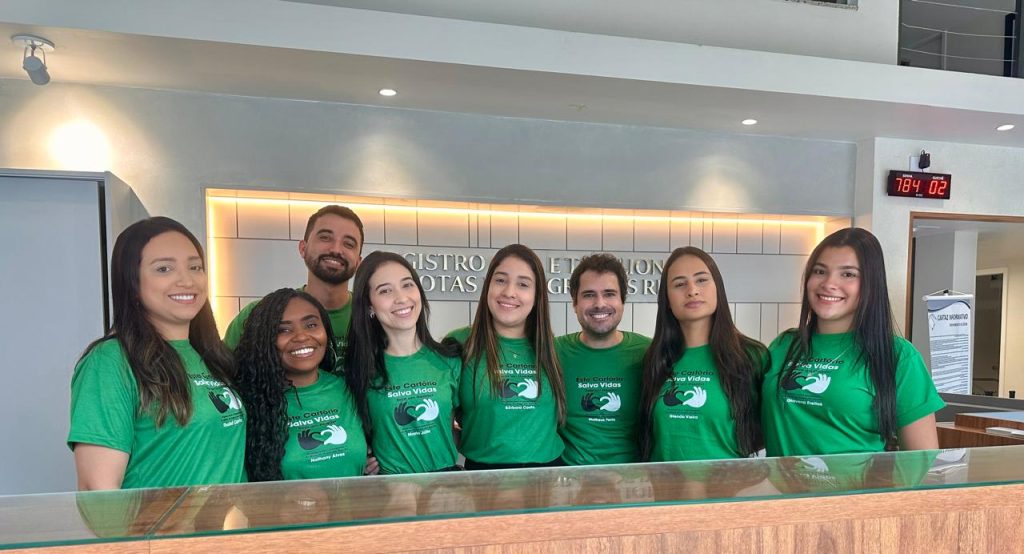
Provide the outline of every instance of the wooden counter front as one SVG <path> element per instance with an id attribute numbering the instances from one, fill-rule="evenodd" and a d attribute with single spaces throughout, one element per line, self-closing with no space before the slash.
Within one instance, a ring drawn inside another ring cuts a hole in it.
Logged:
<path id="1" fill-rule="evenodd" d="M 413 551 L 439 551 L 512 553 L 541 551 L 558 552 L 841 552 L 978 552 L 1024 552 L 1024 485 L 1003 485 L 822 497 L 627 508 L 582 510 L 514 515 L 474 517 L 273 532 L 253 533 L 42 549 L 34 552 L 91 553 L 148 552 L 154 554 L 247 552 L 256 553 L 331 551 L 362 552 Z"/>

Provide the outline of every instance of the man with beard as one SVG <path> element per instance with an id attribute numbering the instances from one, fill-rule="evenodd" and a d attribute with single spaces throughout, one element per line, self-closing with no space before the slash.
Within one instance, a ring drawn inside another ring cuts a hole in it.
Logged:
<path id="1" fill-rule="evenodd" d="M 556 338 L 556 348 L 563 371 L 566 390 L 567 420 L 561 432 L 566 448 L 561 458 L 569 465 L 628 463 L 638 461 L 636 429 L 643 355 L 652 340 L 641 335 L 618 330 L 622 318 L 627 285 L 625 270 L 621 262 L 612 255 L 602 253 L 584 257 L 573 271 L 568 284 L 573 304 L 582 331 Z"/>
<path id="2" fill-rule="evenodd" d="M 336 366 L 339 370 L 343 365 L 346 342 L 351 316 L 351 297 L 348 284 L 361 260 L 361 252 L 364 238 L 363 225 L 359 217 L 349 208 L 337 205 L 327 205 L 320 209 L 308 219 L 303 240 L 298 243 L 298 251 L 308 269 L 307 283 L 300 288 L 314 297 L 327 309 L 334 335 L 333 339 L 338 357 Z M 243 308 L 229 326 L 224 341 L 233 350 L 240 340 L 245 322 L 257 302 L 253 302 Z"/>

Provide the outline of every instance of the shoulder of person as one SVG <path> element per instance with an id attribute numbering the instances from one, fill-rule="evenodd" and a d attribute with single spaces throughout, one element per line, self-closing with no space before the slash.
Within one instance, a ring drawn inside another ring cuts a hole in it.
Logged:
<path id="1" fill-rule="evenodd" d="M 450 337 L 462 344 L 464 344 L 468 338 L 471 330 L 470 325 L 465 327 L 459 328 L 451 331 L 445 335 L 446 338 Z"/>
<path id="2" fill-rule="evenodd" d="M 647 347 L 651 344 L 653 338 L 651 338 L 639 333 L 628 331 L 623 331 L 624 338 L 623 342 L 629 341 L 629 344 Z"/>
<path id="3" fill-rule="evenodd" d="M 797 328 L 791 328 L 782 332 L 768 345 L 768 349 L 773 351 L 779 348 L 785 347 L 787 348 L 798 336 L 799 332 Z"/>

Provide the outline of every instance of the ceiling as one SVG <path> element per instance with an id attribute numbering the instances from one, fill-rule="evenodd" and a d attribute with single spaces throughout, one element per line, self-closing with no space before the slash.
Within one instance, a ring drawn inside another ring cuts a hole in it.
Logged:
<path id="1" fill-rule="evenodd" d="M 1024 116 L 888 102 L 546 72 L 516 70 L 295 49 L 51 27 L 33 27 L 0 23 L 0 36 L 33 31 L 57 43 L 57 50 L 49 55 L 48 64 L 55 83 L 64 82 L 192 91 L 211 93 L 488 114 L 502 116 L 678 128 L 841 141 L 888 137 L 1024 147 Z M 19 49 L 11 45 L 0 59 L 0 79 L 27 79 L 20 67 Z M 1004 122 L 1018 125 L 1013 133 L 997 133 L 993 129 Z M 376 94 L 383 87 L 397 88 L 399 95 L 388 99 Z M 430 2 L 436 11 L 446 6 L 491 3 Z M 761 123 L 747 128 L 738 122 L 751 116 Z M 360 2 L 324 2 L 354 6 Z"/>

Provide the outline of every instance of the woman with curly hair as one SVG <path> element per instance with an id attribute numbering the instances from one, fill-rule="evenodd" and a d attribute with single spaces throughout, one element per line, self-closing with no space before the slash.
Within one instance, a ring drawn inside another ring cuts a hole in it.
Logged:
<path id="1" fill-rule="evenodd" d="M 330 372 L 336 356 L 331 339 L 333 335 L 329 316 L 320 303 L 307 293 L 284 287 L 264 297 L 254 308 L 244 325 L 241 338 L 235 353 L 239 371 L 238 390 L 249 413 L 244 464 L 250 481 L 263 481 L 339 477 L 362 475 L 366 461 L 367 447 L 362 424 L 353 398 L 343 380 Z"/>
<path id="2" fill-rule="evenodd" d="M 453 435 L 454 411 L 458 406 L 458 385 L 462 369 L 459 344 L 450 338 L 438 343 L 428 329 L 429 305 L 415 270 L 406 259 L 395 253 L 378 251 L 370 254 L 362 261 L 355 275 L 351 320 L 345 364 L 345 377 L 356 396 L 361 410 L 369 421 L 372 449 L 383 474 L 432 472 L 456 469 L 457 453 Z"/>

